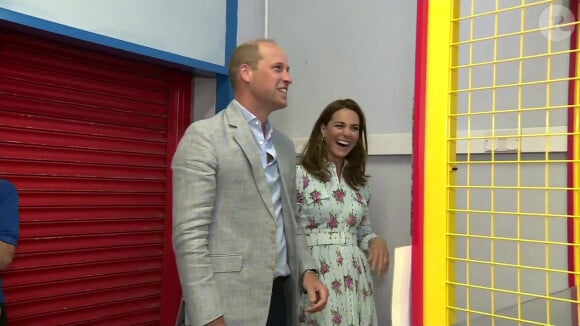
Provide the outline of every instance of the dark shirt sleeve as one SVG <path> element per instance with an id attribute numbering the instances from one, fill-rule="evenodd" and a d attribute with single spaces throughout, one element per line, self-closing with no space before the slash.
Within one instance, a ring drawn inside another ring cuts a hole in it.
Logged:
<path id="1" fill-rule="evenodd" d="M 0 241 L 16 246 L 19 238 L 19 199 L 18 192 L 15 186 L 9 181 L 0 179 Z"/>

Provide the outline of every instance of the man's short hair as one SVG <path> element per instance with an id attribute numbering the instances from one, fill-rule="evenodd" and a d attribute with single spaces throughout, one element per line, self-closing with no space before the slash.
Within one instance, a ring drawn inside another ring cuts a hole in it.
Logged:
<path id="1" fill-rule="evenodd" d="M 238 81 L 239 69 L 241 65 L 246 64 L 252 68 L 253 70 L 257 70 L 258 63 L 262 58 L 260 51 L 260 45 L 263 43 L 271 43 L 276 44 L 276 42 L 270 39 L 257 39 L 250 41 L 246 42 L 238 46 L 234 51 L 231 57 L 229 64 L 229 75 L 232 87 L 235 89 Z"/>

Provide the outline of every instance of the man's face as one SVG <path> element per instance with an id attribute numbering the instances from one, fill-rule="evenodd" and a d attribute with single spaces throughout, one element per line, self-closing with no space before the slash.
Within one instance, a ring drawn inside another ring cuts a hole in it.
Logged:
<path id="1" fill-rule="evenodd" d="M 257 69 L 252 72 L 252 78 L 250 84 L 251 92 L 257 103 L 263 105 L 272 111 L 283 108 L 287 106 L 287 94 L 288 88 L 292 81 L 289 71 L 288 61 L 285 53 L 280 47 L 272 43 L 261 43 L 259 46 L 262 58 L 258 63 Z"/>

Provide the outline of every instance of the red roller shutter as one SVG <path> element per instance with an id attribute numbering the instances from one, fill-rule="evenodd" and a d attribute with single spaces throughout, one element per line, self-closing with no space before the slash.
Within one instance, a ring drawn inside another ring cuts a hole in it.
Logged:
<path id="1" fill-rule="evenodd" d="M 19 190 L 21 203 L 21 237 L 13 265 L 2 274 L 11 325 L 170 325 L 174 324 L 180 296 L 171 243 L 171 182 L 169 164 L 177 142 L 189 120 L 191 75 L 148 63 L 116 56 L 103 52 L 0 29 L 0 177 L 13 181 Z"/>

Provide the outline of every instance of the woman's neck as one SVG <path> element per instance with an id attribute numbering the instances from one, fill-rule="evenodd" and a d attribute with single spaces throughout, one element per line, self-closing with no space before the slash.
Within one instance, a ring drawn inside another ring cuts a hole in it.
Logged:
<path id="1" fill-rule="evenodd" d="M 334 164 L 336 168 L 338 179 L 340 180 L 342 175 L 342 171 L 344 166 L 344 160 L 333 160 L 335 161 L 330 161 Z"/>

